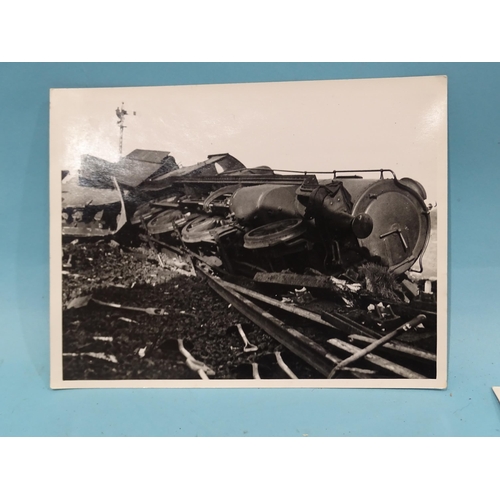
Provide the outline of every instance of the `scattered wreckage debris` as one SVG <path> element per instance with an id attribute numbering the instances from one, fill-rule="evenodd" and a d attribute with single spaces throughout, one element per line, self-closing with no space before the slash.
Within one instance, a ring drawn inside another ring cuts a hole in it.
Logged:
<path id="1" fill-rule="evenodd" d="M 66 305 L 66 309 L 79 308 L 84 307 L 88 305 L 90 301 L 100 305 L 119 309 L 128 310 L 146 313 L 150 315 L 163 316 L 168 315 L 168 312 L 161 308 L 146 307 L 146 308 L 130 306 L 125 306 L 120 304 L 114 303 L 105 302 L 94 298 L 90 295 L 84 296 L 77 297 L 73 299 Z M 125 321 L 133 321 L 127 319 Z"/>
<path id="2" fill-rule="evenodd" d="M 437 362 L 437 356 L 434 354 L 425 350 L 395 341 L 388 341 L 382 346 L 380 350 L 393 350 L 412 357 L 413 360 L 417 360 L 434 364 Z M 349 340 L 353 343 L 358 342 L 363 345 L 375 342 L 374 339 L 355 334 L 349 336 Z"/>
<path id="3" fill-rule="evenodd" d="M 277 362 L 280 368 L 287 374 L 289 378 L 294 379 L 298 379 L 298 378 L 295 374 L 288 366 L 283 360 L 283 359 L 280 352 L 275 350 L 275 354 Z"/>
<path id="4" fill-rule="evenodd" d="M 118 364 L 118 360 L 117 360 L 116 356 L 98 352 L 83 352 L 79 353 L 63 353 L 63 357 L 82 357 L 87 356 L 93 358 L 102 360 L 110 362 L 116 364 Z"/>
<path id="5" fill-rule="evenodd" d="M 258 347 L 251 343 L 249 341 L 240 323 L 238 323 L 237 325 L 236 323 L 236 328 L 244 343 L 243 353 L 244 352 L 246 353 L 258 351 Z"/>
<path id="6" fill-rule="evenodd" d="M 259 367 L 258 363 L 254 362 L 251 363 L 252 369 L 252 373 L 253 379 L 260 380 L 261 378 L 259 371 Z"/>
<path id="7" fill-rule="evenodd" d="M 130 323 L 134 323 L 138 324 L 138 322 L 129 318 L 123 317 L 119 317 L 118 320 L 119 320 Z"/>
<path id="8" fill-rule="evenodd" d="M 363 357 L 365 359 L 370 363 L 374 365 L 390 372 L 403 378 L 410 379 L 423 379 L 427 378 L 405 367 L 374 354 L 370 353 L 365 353 Z M 334 338 L 328 340 L 328 343 L 350 354 L 358 354 L 362 350 L 340 339 Z"/>
<path id="9" fill-rule="evenodd" d="M 383 337 L 370 343 L 368 346 L 363 349 L 358 351 L 348 358 L 339 363 L 329 374 L 327 378 L 332 378 L 338 371 L 352 363 L 366 356 L 378 347 L 383 345 L 386 343 L 402 331 L 407 331 L 416 326 L 426 319 L 425 315 L 420 315 L 415 318 L 405 323 Z"/>
<path id="10" fill-rule="evenodd" d="M 226 286 L 224 281 L 203 270 L 200 271 L 207 277 L 209 286 L 224 299 L 228 301 L 241 313 L 262 329 L 277 341 L 309 364 L 320 373 L 327 376 L 333 366 L 328 351 L 295 329 L 286 325 L 285 323 L 258 306 L 231 288 Z"/>
<path id="11" fill-rule="evenodd" d="M 209 380 L 209 376 L 214 376 L 215 374 L 214 370 L 209 367 L 205 364 L 195 359 L 185 348 L 182 339 L 178 339 L 178 343 L 179 351 L 186 359 L 186 365 L 192 370 L 198 373 L 201 379 Z"/>
<path id="12" fill-rule="evenodd" d="M 257 272 L 253 279 L 258 282 L 263 283 L 291 286 L 299 286 L 307 288 L 312 288 L 325 289 L 333 291 L 345 291 L 358 292 L 361 288 L 361 284 L 357 283 L 349 283 L 345 280 L 339 279 L 333 276 L 319 275 L 314 275 L 298 274 L 286 272 L 276 273 L 271 273 Z"/>
<path id="13" fill-rule="evenodd" d="M 150 307 L 144 308 L 140 307 L 126 306 L 114 303 L 109 303 L 92 298 L 91 300 L 97 304 L 110 307 L 134 311 L 143 312 L 150 315 L 163 316 L 168 315 L 168 312 L 161 308 L 156 308 Z"/>
<path id="14" fill-rule="evenodd" d="M 90 301 L 92 298 L 91 294 L 86 296 L 81 296 L 73 298 L 70 302 L 66 304 L 66 309 L 70 309 L 74 308 L 76 309 L 87 306 Z"/>
<path id="15" fill-rule="evenodd" d="M 414 318 L 404 322 L 393 331 L 385 335 L 371 330 L 353 321 L 339 313 L 325 313 L 325 317 L 331 321 L 325 322 L 321 316 L 293 305 L 287 304 L 250 290 L 245 291 L 243 287 L 226 282 L 201 267 L 197 267 L 206 277 L 210 286 L 220 295 L 227 300 L 243 314 L 260 327 L 284 346 L 326 377 L 331 378 L 339 372 L 347 372 L 358 377 L 366 376 L 362 368 L 353 368 L 348 365 L 363 358 L 385 371 L 404 378 L 429 378 L 389 360 L 370 354 L 375 349 L 385 344 L 399 334 L 410 330 L 425 321 L 425 315 L 419 315 Z M 276 310 L 286 311 L 310 321 L 333 327 L 345 335 L 346 331 L 350 333 L 363 333 L 368 334 L 371 341 L 367 347 L 360 349 L 345 342 L 339 338 L 327 339 L 328 343 L 344 351 L 350 352 L 353 356 L 343 360 L 324 348 L 321 344 L 304 335 L 298 330 L 289 326 L 275 315 L 256 304 L 243 296 L 250 296 L 254 299 L 264 304 L 274 306 Z M 411 350 L 405 353 L 410 354 Z"/>

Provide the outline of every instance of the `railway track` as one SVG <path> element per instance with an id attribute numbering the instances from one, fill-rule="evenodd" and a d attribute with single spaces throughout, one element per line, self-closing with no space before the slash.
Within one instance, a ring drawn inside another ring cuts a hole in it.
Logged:
<path id="1" fill-rule="evenodd" d="M 324 311 L 319 313 L 298 305 L 281 301 L 268 294 L 223 279 L 212 269 L 205 264 L 198 262 L 195 266 L 197 271 L 214 291 L 232 305 L 242 314 L 274 339 L 288 351 L 311 368 L 308 378 L 356 378 L 360 379 L 383 378 L 423 379 L 436 378 L 436 353 L 396 339 L 409 333 L 416 327 L 427 321 L 427 316 L 418 311 L 411 310 L 413 317 L 403 320 L 388 333 L 380 333 L 350 319 L 346 316 L 338 313 Z M 283 377 L 298 378 L 287 366 L 279 353 L 274 362 L 283 370 Z M 252 378 L 259 378 L 258 357 L 253 357 L 252 366 Z M 434 336 L 427 331 L 422 337 L 428 339 Z"/>

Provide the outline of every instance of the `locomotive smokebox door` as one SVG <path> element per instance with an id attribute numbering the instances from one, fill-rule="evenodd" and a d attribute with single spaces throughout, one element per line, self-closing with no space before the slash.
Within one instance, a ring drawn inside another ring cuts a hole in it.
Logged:
<path id="1" fill-rule="evenodd" d="M 374 180 L 366 179 L 351 185 L 352 181 L 345 179 L 344 185 L 353 197 L 353 215 L 368 214 L 373 222 L 373 230 L 369 236 L 358 240 L 359 245 L 369 250 L 371 256 L 380 258 L 381 262 L 388 267 L 390 271 L 399 274 L 409 270 L 426 248 L 430 235 L 430 217 L 424 201 L 425 190 L 417 183 L 404 178 L 402 182 L 395 179 Z"/>

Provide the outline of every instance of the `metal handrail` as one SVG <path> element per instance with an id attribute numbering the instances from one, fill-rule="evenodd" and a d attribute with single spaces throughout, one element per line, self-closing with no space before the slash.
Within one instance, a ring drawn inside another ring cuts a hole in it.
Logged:
<path id="1" fill-rule="evenodd" d="M 337 174 L 348 173 L 365 173 L 376 172 L 380 173 L 380 178 L 384 180 L 384 172 L 390 172 L 394 179 L 398 179 L 392 169 L 353 169 L 343 170 L 321 171 L 306 171 L 283 169 L 272 169 L 273 172 L 290 172 L 298 174 L 308 175 L 313 174 L 327 174 L 332 173 L 335 179 L 337 176 Z"/>
<path id="2" fill-rule="evenodd" d="M 379 172 L 380 174 L 380 179 L 384 179 L 384 172 L 390 172 L 395 180 L 397 178 L 394 172 L 390 169 L 355 169 L 353 170 L 333 170 L 333 174 L 335 179 L 337 177 L 337 173 L 356 173 L 375 172 Z"/>

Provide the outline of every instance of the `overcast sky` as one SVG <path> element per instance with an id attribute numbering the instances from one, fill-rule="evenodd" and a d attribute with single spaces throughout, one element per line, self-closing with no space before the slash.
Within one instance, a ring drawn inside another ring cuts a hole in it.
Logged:
<path id="1" fill-rule="evenodd" d="M 115 111 L 123 103 L 126 111 L 123 155 L 137 148 L 169 151 L 181 165 L 187 166 L 206 159 L 207 155 L 226 152 L 232 154 L 248 167 L 267 165 L 273 168 L 325 172 L 344 169 L 392 169 L 398 177 L 411 177 L 424 184 L 430 203 L 437 200 L 438 170 L 445 172 L 447 139 L 446 77 L 409 78 L 245 84 L 93 89 L 68 89 L 51 91 L 51 168 L 78 170 L 81 154 L 90 154 L 112 161 L 119 159 L 119 128 Z M 444 176 L 439 188 L 445 189 Z"/>

